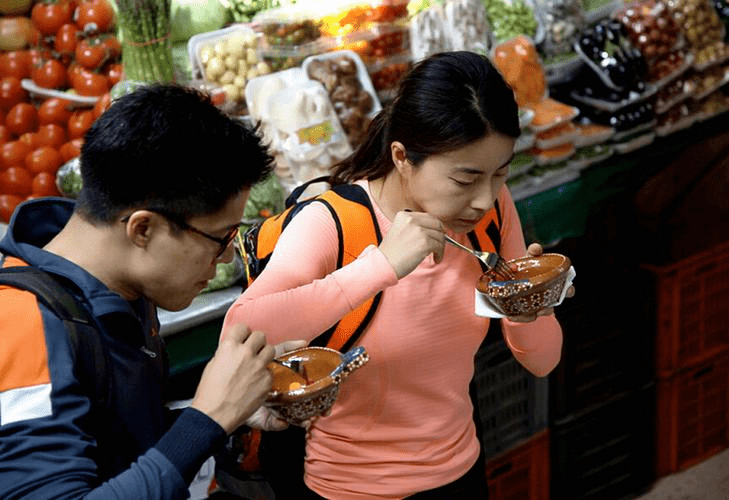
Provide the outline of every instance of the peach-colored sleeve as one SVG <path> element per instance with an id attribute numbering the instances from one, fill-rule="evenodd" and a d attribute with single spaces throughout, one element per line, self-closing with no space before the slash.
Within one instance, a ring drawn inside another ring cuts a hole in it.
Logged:
<path id="1" fill-rule="evenodd" d="M 506 343 L 519 363 L 536 376 L 546 376 L 556 367 L 561 357 L 562 339 L 562 330 L 554 315 L 538 317 L 536 321 L 529 323 L 519 323 L 503 319 L 502 324 Z M 499 196 L 499 201 L 502 212 L 502 256 L 508 260 L 526 256 L 526 246 L 518 213 L 508 189 L 504 188 Z"/>
<path id="2" fill-rule="evenodd" d="M 255 330 L 263 331 L 269 344 L 294 339 L 311 340 L 332 326 L 349 312 L 380 291 L 398 282 L 395 272 L 377 246 L 370 245 L 356 260 L 340 269 L 336 269 L 338 238 L 335 223 L 327 208 L 322 203 L 311 203 L 293 218 L 280 237 L 271 258 L 262 273 L 230 308 L 224 320 L 223 335 L 232 324 L 243 323 Z"/>

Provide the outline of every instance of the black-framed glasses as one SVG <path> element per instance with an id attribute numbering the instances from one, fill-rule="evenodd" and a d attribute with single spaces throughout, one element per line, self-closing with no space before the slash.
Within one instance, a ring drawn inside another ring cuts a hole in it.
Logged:
<path id="1" fill-rule="evenodd" d="M 230 228 L 223 238 L 218 237 L 198 229 L 184 221 L 182 218 L 163 209 L 151 207 L 147 207 L 142 209 L 152 212 L 157 213 L 176 225 L 182 230 L 194 233 L 204 237 L 218 244 L 219 248 L 213 260 L 214 261 L 220 258 L 239 234 L 239 226 L 234 226 Z M 131 216 L 127 216 L 121 219 L 121 222 L 127 222 Z"/>

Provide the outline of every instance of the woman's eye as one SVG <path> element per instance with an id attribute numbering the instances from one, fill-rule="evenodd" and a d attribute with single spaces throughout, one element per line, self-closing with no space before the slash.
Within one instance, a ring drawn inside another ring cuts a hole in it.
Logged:
<path id="1" fill-rule="evenodd" d="M 455 183 L 460 186 L 468 186 L 474 183 L 473 182 L 472 180 L 464 180 L 455 178 L 451 178 L 451 180 Z"/>

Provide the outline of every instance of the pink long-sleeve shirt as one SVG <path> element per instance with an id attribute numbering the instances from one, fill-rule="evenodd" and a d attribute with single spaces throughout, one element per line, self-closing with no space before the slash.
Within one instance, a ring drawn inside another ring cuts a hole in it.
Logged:
<path id="1" fill-rule="evenodd" d="M 452 482 L 469 470 L 478 458 L 479 448 L 468 389 L 474 370 L 474 356 L 488 329 L 489 319 L 475 316 L 474 285 L 482 272 L 475 258 L 460 250 L 447 245 L 442 261 L 436 264 L 430 255 L 411 274 L 399 280 L 383 254 L 374 245 L 367 248 L 355 262 L 336 270 L 338 236 L 332 216 L 322 204 L 312 203 L 299 213 L 284 231 L 265 270 L 227 312 L 223 329 L 241 322 L 264 332 L 270 344 L 300 338 L 311 340 L 377 292 L 384 291 L 378 310 L 359 342 L 369 353 L 370 361 L 344 381 L 330 416 L 319 418 L 313 423 L 307 445 L 305 483 L 325 498 L 337 500 L 398 499 Z M 553 315 L 525 324 L 503 320 L 505 341 L 519 362 L 538 377 L 548 374 L 560 360 L 562 332 Z M 498 196 L 503 217 L 501 254 L 508 259 L 522 257 L 526 252 L 520 221 L 509 192 L 505 187 Z M 383 236 L 392 226 L 369 194 Z M 468 246 L 466 235 L 448 234 Z M 369 192 L 369 184 L 362 180 L 359 184 Z"/>

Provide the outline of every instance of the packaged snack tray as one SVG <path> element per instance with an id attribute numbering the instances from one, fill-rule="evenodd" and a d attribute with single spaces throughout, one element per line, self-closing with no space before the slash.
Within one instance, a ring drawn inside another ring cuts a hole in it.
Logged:
<path id="1" fill-rule="evenodd" d="M 365 65 L 355 52 L 347 50 L 341 50 L 309 57 L 303 61 L 302 67 L 307 76 L 322 83 L 328 92 L 334 108 L 351 144 L 355 147 L 362 141 L 370 121 L 382 108 L 375 89 L 371 81 Z"/>

